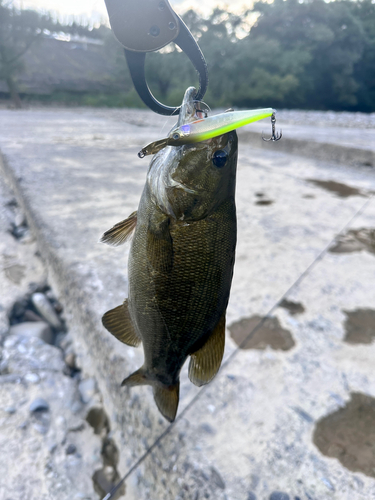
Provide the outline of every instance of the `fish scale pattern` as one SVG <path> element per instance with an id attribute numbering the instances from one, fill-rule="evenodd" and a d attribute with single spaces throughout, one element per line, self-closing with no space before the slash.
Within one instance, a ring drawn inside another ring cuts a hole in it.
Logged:
<path id="1" fill-rule="evenodd" d="M 129 307 L 132 319 L 143 341 L 146 365 L 156 373 L 170 376 L 164 383 L 175 383 L 181 367 L 188 355 L 201 348 L 225 311 L 228 301 L 233 271 L 236 237 L 236 218 L 234 198 L 232 194 L 206 218 L 188 223 L 166 217 L 158 219 L 160 232 L 154 239 L 150 238 L 150 223 L 156 210 L 146 186 L 138 211 L 138 219 L 129 261 Z"/>

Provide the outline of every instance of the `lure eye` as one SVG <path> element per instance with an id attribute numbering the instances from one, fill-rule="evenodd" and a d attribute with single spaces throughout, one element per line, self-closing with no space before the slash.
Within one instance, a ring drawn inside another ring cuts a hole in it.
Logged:
<path id="1" fill-rule="evenodd" d="M 178 133 L 174 133 L 172 137 L 174 140 L 178 140 L 180 138 L 180 134 Z"/>
<path id="2" fill-rule="evenodd" d="M 226 152 L 222 150 L 219 150 L 215 152 L 212 158 L 212 161 L 214 165 L 218 168 L 221 168 L 226 164 L 227 158 L 228 157 Z"/>

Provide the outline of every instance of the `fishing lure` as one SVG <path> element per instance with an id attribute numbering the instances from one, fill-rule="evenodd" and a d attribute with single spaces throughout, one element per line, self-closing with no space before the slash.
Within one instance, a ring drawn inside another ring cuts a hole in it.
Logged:
<path id="1" fill-rule="evenodd" d="M 271 116 L 274 124 L 275 120 L 275 110 L 271 108 L 241 111 L 231 111 L 194 121 L 180 126 L 172 130 L 167 138 L 152 142 L 143 148 L 137 155 L 142 158 L 148 155 L 157 153 L 166 146 L 179 146 L 192 143 L 201 142 L 227 133 L 251 123 Z"/>

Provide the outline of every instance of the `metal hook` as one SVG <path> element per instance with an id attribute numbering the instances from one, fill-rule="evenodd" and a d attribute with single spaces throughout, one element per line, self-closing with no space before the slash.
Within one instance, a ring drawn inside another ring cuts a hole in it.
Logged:
<path id="1" fill-rule="evenodd" d="M 263 131 L 262 133 L 262 137 L 263 141 L 267 142 L 272 141 L 274 142 L 280 140 L 282 137 L 282 131 L 279 132 L 281 133 L 276 133 L 275 130 L 276 117 L 275 114 L 272 114 L 271 119 L 272 130 L 272 134 L 270 138 L 266 139 L 267 138 L 263 137 Z"/>

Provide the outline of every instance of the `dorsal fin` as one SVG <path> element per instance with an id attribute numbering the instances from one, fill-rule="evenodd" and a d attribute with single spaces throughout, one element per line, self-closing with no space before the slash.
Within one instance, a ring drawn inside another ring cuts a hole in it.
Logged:
<path id="1" fill-rule="evenodd" d="M 225 311 L 216 326 L 204 345 L 197 351 L 191 354 L 191 357 L 189 365 L 188 375 L 191 382 L 198 386 L 201 386 L 211 381 L 215 376 L 219 370 L 224 352 L 225 340 Z"/>
<path id="2" fill-rule="evenodd" d="M 141 339 L 138 336 L 133 326 L 128 309 L 128 303 L 126 298 L 123 304 L 113 309 L 106 312 L 102 318 L 103 326 L 120 341 L 130 346 L 137 347 L 141 343 Z"/>
<path id="3" fill-rule="evenodd" d="M 110 229 L 105 232 L 102 236 L 100 241 L 108 244 L 114 246 L 118 246 L 123 244 L 131 238 L 132 234 L 135 229 L 137 222 L 137 211 L 135 211 L 126 219 L 116 224 Z"/>

